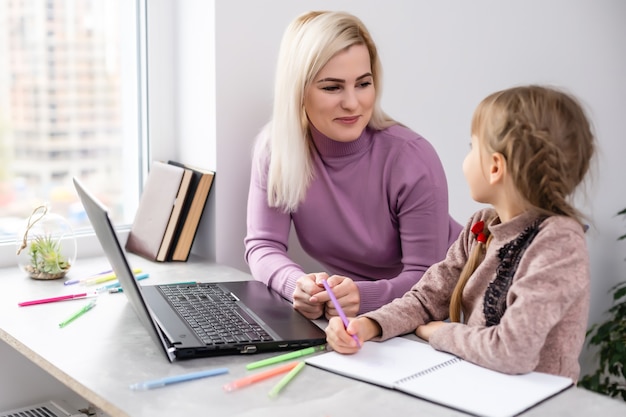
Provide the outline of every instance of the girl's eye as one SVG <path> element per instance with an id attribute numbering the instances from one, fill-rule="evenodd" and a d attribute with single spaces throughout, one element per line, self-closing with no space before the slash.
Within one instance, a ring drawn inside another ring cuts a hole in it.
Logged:
<path id="1" fill-rule="evenodd" d="M 332 92 L 336 91 L 340 89 L 340 87 L 336 86 L 325 86 L 321 88 L 322 90 Z"/>
<path id="2" fill-rule="evenodd" d="M 367 82 L 363 82 L 359 84 L 359 87 L 364 88 L 369 86 L 373 84 L 372 83 L 371 81 L 365 81 Z"/>

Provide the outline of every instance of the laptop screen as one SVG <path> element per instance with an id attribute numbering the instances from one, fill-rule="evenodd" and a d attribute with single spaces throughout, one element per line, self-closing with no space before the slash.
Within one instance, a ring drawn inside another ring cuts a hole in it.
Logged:
<path id="1" fill-rule="evenodd" d="M 83 186 L 77 178 L 73 178 L 75 187 L 104 252 L 110 263 L 112 268 L 116 275 L 125 294 L 138 317 L 157 345 L 162 347 L 169 361 L 175 360 L 175 355 L 169 348 L 153 317 L 149 312 L 148 308 L 141 294 L 141 289 L 133 275 L 108 214 L 108 210 Z"/>

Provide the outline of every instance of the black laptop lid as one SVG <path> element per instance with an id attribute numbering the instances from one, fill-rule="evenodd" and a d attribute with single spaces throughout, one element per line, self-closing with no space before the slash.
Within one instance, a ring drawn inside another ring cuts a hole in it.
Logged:
<path id="1" fill-rule="evenodd" d="M 147 286 L 142 288 L 135 279 L 124 252 L 119 242 L 107 210 L 75 177 L 73 182 L 102 247 L 120 283 L 125 294 L 139 318 L 156 343 L 161 346 L 168 360 L 234 354 L 289 350 L 299 347 L 317 345 L 325 343 L 325 332 L 292 308 L 291 304 L 264 284 L 258 281 L 225 282 L 211 283 L 220 286 L 238 300 L 238 304 L 243 311 L 264 327 L 274 339 L 270 341 L 244 342 L 218 346 L 204 345 L 196 336 L 189 333 L 190 329 L 165 300 L 157 286 Z"/>
<path id="2" fill-rule="evenodd" d="M 168 344 L 165 340 L 151 314 L 142 296 L 140 287 L 135 279 L 116 234 L 105 207 L 92 195 L 87 191 L 77 178 L 73 178 L 74 184 L 82 203 L 99 241 L 123 290 L 136 314 L 157 345 L 161 346 L 169 361 L 173 361 L 175 356 L 172 350 L 168 348 Z"/>

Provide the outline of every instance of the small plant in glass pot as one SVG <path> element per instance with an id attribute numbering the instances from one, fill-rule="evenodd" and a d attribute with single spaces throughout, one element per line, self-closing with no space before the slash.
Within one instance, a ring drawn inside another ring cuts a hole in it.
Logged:
<path id="1" fill-rule="evenodd" d="M 49 235 L 44 236 L 38 236 L 31 240 L 29 247 L 30 264 L 25 266 L 26 271 L 34 278 L 45 279 L 54 279 L 64 277 L 71 266 L 69 260 L 61 252 L 60 242 Z"/>
<path id="2" fill-rule="evenodd" d="M 68 272 L 74 262 L 76 254 L 76 243 L 72 229 L 64 218 L 48 212 L 47 206 L 40 206 L 34 210 L 28 220 L 26 228 L 20 240 L 17 252 L 18 264 L 23 271 L 27 272 L 30 277 L 36 279 L 56 279 L 64 277 Z"/>

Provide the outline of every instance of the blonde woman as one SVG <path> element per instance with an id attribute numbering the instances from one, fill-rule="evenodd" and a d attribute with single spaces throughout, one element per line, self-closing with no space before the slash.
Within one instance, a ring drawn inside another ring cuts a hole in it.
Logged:
<path id="1" fill-rule="evenodd" d="M 589 261 L 581 215 L 570 203 L 572 195 L 587 174 L 596 145 L 589 123 L 582 108 L 573 97 L 555 89 L 538 86 L 524 86 L 497 92 L 484 99 L 476 109 L 472 124 L 471 149 L 462 166 L 473 200 L 493 206 L 473 215 L 443 261 L 432 266 L 418 283 L 404 296 L 381 308 L 352 320 L 345 330 L 342 322 L 331 318 L 327 331 L 328 343 L 339 353 L 354 353 L 360 348 L 350 335 L 355 334 L 361 342 L 372 339 L 383 340 L 413 331 L 434 347 L 490 369 L 512 374 L 536 371 L 565 376 L 577 381 L 580 370 L 578 360 L 584 341 L 589 307 L 590 285 Z"/>
<path id="2" fill-rule="evenodd" d="M 257 138 L 250 183 L 245 257 L 255 279 L 263 281 L 294 303 L 294 307 L 309 319 L 338 315 L 320 281 L 326 277 L 344 311 L 352 315 L 372 310 L 402 295 L 416 283 L 430 265 L 442 259 L 462 228 L 448 215 L 448 192 L 445 174 L 435 150 L 427 140 L 387 116 L 380 107 L 381 83 L 381 67 L 375 45 L 363 23 L 353 15 L 341 12 L 308 12 L 296 18 L 285 31 L 278 56 L 272 119 Z M 288 256 L 288 239 L 292 224 L 304 250 L 325 267 L 324 271 L 305 271 Z"/>

